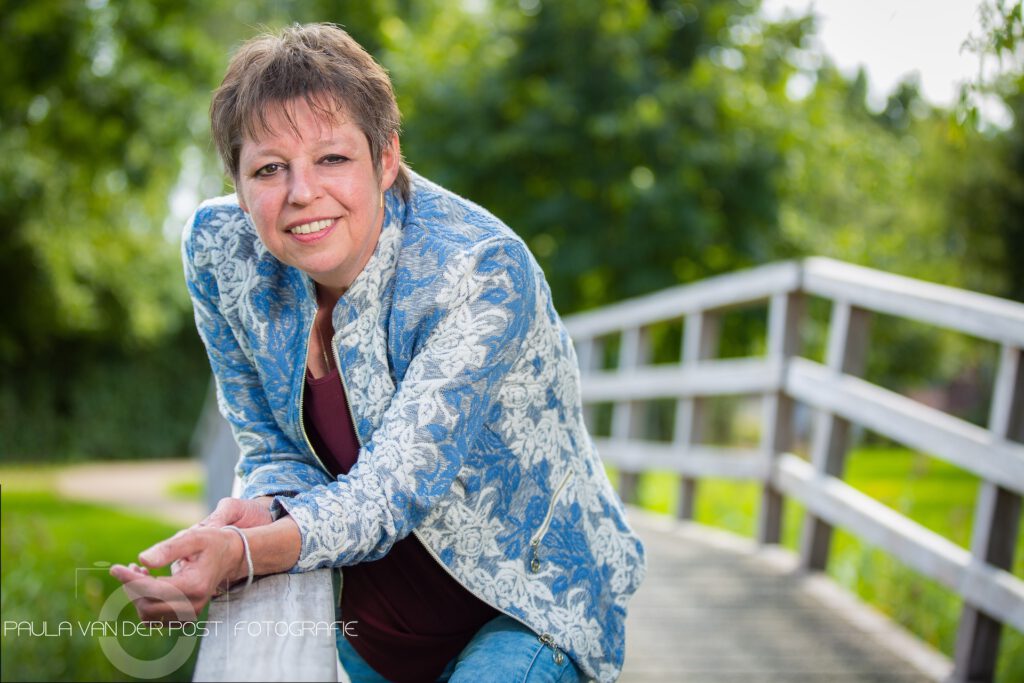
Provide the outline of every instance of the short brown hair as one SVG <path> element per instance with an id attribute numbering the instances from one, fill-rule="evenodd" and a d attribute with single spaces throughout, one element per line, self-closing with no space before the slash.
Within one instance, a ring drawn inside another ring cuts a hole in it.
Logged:
<path id="1" fill-rule="evenodd" d="M 214 93 L 210 109 L 212 135 L 226 170 L 237 183 L 240 170 L 240 151 L 243 138 L 270 132 L 267 116 L 268 107 L 302 97 L 317 115 L 332 121 L 339 106 L 351 117 L 367 138 L 375 172 L 380 175 L 382 151 L 400 129 L 400 114 L 388 74 L 345 30 L 333 24 L 318 23 L 290 26 L 276 34 L 267 33 L 253 38 L 242 44 L 231 60 L 220 86 Z M 405 200 L 409 195 L 409 173 L 402 159 L 394 186 Z M 284 114 L 291 123 L 291 115 L 285 108 Z"/>

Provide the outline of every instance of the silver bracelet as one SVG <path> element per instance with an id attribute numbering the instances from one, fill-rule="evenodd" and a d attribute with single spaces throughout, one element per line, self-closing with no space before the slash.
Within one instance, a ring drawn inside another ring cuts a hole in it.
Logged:
<path id="1" fill-rule="evenodd" d="M 247 564 L 248 574 L 246 582 L 239 590 L 243 590 L 252 584 L 254 576 L 254 567 L 249 544 L 246 536 L 242 530 L 236 526 L 232 525 L 225 525 L 222 529 L 230 529 L 236 532 L 242 540 L 245 558 Z"/>

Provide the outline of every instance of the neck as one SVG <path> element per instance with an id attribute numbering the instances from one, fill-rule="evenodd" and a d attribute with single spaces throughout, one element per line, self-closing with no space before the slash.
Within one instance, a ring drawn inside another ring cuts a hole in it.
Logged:
<path id="1" fill-rule="evenodd" d="M 315 285 L 317 297 L 318 307 L 332 312 L 340 297 L 347 291 L 347 287 L 335 287 L 316 282 Z"/>

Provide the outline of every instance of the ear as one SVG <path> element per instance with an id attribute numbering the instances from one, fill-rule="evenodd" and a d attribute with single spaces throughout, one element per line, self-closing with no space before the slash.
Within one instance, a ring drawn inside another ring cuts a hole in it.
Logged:
<path id="1" fill-rule="evenodd" d="M 394 182 L 398 174 L 401 161 L 401 156 L 399 139 L 397 133 L 393 133 L 388 145 L 381 150 L 381 172 L 380 183 L 382 192 L 390 188 Z"/>

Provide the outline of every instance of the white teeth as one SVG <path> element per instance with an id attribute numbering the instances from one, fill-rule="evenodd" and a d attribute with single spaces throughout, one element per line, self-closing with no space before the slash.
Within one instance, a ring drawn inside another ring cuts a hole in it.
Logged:
<path id="1" fill-rule="evenodd" d="M 289 231 L 294 234 L 309 234 L 319 232 L 330 226 L 334 221 L 330 219 L 322 219 L 324 220 L 315 221 L 294 227 Z"/>

